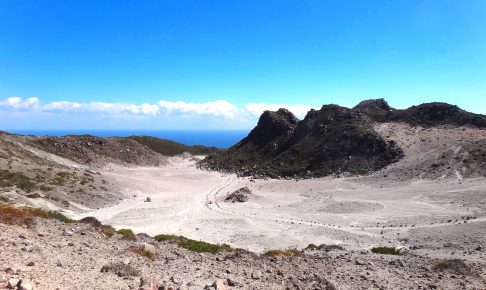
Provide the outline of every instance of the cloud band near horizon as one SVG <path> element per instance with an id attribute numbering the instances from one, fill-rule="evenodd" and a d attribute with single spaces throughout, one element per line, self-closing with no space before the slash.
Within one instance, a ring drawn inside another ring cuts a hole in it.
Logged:
<path id="1" fill-rule="evenodd" d="M 300 118 L 304 117 L 305 115 L 312 107 L 304 104 L 279 104 L 257 103 L 247 103 L 243 107 L 239 107 L 225 100 L 218 100 L 198 103 L 179 101 L 168 101 L 162 100 L 156 103 L 143 103 L 139 104 L 131 103 L 90 102 L 54 101 L 46 103 L 42 103 L 38 97 L 25 98 L 17 97 L 10 97 L 0 102 L 0 110 L 15 112 L 37 112 L 60 113 L 86 113 L 118 115 L 130 115 L 155 116 L 160 115 L 169 116 L 173 115 L 200 116 L 206 116 L 234 120 L 252 120 L 261 115 L 266 110 L 277 110 L 280 108 L 286 108 Z"/>

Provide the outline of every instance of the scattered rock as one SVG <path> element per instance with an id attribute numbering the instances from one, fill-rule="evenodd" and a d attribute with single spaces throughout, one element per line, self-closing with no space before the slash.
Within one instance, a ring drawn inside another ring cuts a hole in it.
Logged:
<path id="1" fill-rule="evenodd" d="M 258 280 L 261 279 L 262 275 L 261 271 L 257 270 L 255 270 L 251 272 L 251 278 L 254 279 Z"/>
<path id="2" fill-rule="evenodd" d="M 237 190 L 230 194 L 225 198 L 225 202 L 233 202 L 231 203 L 240 202 L 244 202 L 248 201 L 249 197 L 247 196 L 251 194 L 251 193 L 250 189 L 248 187 L 244 187 Z"/>

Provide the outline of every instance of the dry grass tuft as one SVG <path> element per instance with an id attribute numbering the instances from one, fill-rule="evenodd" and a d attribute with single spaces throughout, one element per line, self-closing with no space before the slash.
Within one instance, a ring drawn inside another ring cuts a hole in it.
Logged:
<path id="1" fill-rule="evenodd" d="M 144 246 L 132 246 L 127 249 L 128 252 L 131 252 L 141 256 L 143 256 L 153 261 L 154 259 L 155 261 L 155 254 L 152 252 L 146 250 Z"/>
<path id="2" fill-rule="evenodd" d="M 46 211 L 39 208 L 21 207 L 15 207 L 11 205 L 7 204 L 0 204 L 0 222 L 5 224 L 16 225 L 20 226 L 33 224 L 32 223 L 35 217 L 50 219 L 55 219 L 65 223 L 74 223 L 75 221 L 71 219 L 56 211 Z"/>
<path id="3" fill-rule="evenodd" d="M 275 257 L 280 256 L 291 257 L 304 255 L 299 251 L 295 249 L 290 249 L 280 250 L 276 249 L 278 250 L 271 250 L 264 253 L 263 256 L 270 257 Z"/>

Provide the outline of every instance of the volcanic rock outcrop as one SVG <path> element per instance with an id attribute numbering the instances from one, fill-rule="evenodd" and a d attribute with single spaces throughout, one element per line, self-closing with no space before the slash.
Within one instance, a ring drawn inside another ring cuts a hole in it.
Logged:
<path id="1" fill-rule="evenodd" d="M 347 108 L 336 105 L 325 105 L 319 110 L 311 109 L 301 122 L 292 113 L 285 109 L 280 109 L 275 112 L 265 111 L 261 116 L 257 125 L 246 138 L 227 150 L 210 155 L 199 164 L 202 168 L 227 172 L 234 172 L 246 176 L 251 175 L 257 177 L 315 177 L 346 174 L 358 175 L 372 173 L 400 160 L 404 155 L 402 149 L 393 141 L 386 138 L 374 130 L 375 123 L 406 123 L 413 126 L 431 127 L 436 126 L 471 126 L 481 128 L 486 128 L 486 117 L 464 111 L 455 106 L 443 103 L 430 103 L 399 110 L 393 108 L 383 99 L 363 101 L 353 108 Z"/>

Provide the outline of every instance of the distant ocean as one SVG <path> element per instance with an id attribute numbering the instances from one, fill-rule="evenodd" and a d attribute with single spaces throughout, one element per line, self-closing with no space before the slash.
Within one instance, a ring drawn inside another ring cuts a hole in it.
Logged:
<path id="1" fill-rule="evenodd" d="M 226 148 L 233 145 L 248 135 L 249 130 L 7 130 L 7 132 L 17 134 L 40 136 L 54 136 L 77 135 L 88 134 L 100 137 L 107 137 L 114 136 L 123 137 L 135 135 L 140 135 L 151 136 L 176 141 L 188 145 L 198 145 L 213 146 L 219 148 Z"/>

